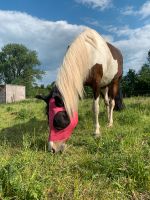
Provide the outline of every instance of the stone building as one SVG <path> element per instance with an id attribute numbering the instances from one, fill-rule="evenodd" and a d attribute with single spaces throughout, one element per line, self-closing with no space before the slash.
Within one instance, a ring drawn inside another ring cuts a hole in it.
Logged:
<path id="1" fill-rule="evenodd" d="M 8 103 L 24 100 L 26 98 L 25 91 L 25 86 L 17 85 L 5 84 L 7 85 L 0 85 L 0 103 Z"/>

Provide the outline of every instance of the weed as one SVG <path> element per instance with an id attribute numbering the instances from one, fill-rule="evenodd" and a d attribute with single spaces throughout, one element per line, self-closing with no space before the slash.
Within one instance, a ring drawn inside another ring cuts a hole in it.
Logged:
<path id="1" fill-rule="evenodd" d="M 32 116 L 32 112 L 26 109 L 23 108 L 19 111 L 18 112 L 16 118 L 22 120 L 24 120 L 30 118 Z"/>
<path id="2" fill-rule="evenodd" d="M 114 126 L 111 130 L 107 128 L 106 115 L 104 104 L 100 105 L 100 120 L 102 135 L 98 140 L 93 137 L 93 125 L 91 107 L 92 101 L 88 99 L 80 103 L 79 114 L 79 123 L 68 143 L 68 148 L 61 154 L 53 155 L 47 151 L 48 126 L 46 117 L 44 113 L 44 103 L 31 99 L 28 101 L 6 105 L 0 105 L 0 109 L 1 113 L 0 118 L 0 199 L 6 200 L 50 200 L 63 199 L 68 200 L 72 199 L 79 200 L 116 200 L 141 199 L 146 200 L 150 199 L 150 120 L 148 116 L 149 110 L 149 98 L 139 98 L 125 99 L 126 108 L 123 112 L 114 112 Z"/>

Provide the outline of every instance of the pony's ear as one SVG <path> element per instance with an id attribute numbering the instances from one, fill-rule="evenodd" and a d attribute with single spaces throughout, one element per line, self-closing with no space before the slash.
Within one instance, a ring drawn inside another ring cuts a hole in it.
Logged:
<path id="1" fill-rule="evenodd" d="M 35 98 L 45 101 L 47 104 L 48 99 L 47 96 L 40 95 L 36 95 Z"/>

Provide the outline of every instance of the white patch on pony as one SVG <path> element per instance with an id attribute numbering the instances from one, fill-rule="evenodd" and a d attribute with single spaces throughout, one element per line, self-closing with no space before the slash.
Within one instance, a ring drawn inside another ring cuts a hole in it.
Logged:
<path id="1" fill-rule="evenodd" d="M 90 72 L 90 69 L 96 64 L 101 64 L 103 69 L 103 76 L 101 80 L 100 86 L 102 87 L 108 85 L 114 77 L 118 70 L 118 65 L 117 61 L 113 59 L 112 55 L 106 42 L 96 31 L 88 28 L 78 36 L 70 46 L 67 51 L 62 64 L 59 71 L 56 81 L 56 85 L 62 95 L 65 107 L 68 114 L 71 117 L 73 113 L 78 111 L 78 106 L 79 98 L 83 98 L 83 90 L 84 92 L 83 84 Z"/>
<path id="2" fill-rule="evenodd" d="M 103 75 L 100 84 L 101 87 L 103 87 L 109 84 L 116 74 L 117 74 L 118 70 L 118 63 L 116 59 L 115 61 L 106 42 L 96 31 L 92 30 L 90 30 L 91 33 L 89 34 L 92 34 L 93 38 L 95 38 L 96 47 L 90 43 L 88 43 L 89 54 L 91 54 L 92 58 L 91 62 L 92 60 L 91 66 L 94 66 L 97 62 L 97 64 L 101 64 L 103 69 Z"/>

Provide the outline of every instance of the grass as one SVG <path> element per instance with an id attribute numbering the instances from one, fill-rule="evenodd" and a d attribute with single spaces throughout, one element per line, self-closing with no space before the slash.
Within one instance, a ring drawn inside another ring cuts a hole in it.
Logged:
<path id="1" fill-rule="evenodd" d="M 103 102 L 101 102 L 100 111 L 100 120 L 102 135 L 98 140 L 93 137 L 93 127 L 91 107 L 92 101 L 87 99 L 80 103 L 79 116 L 79 123 L 68 143 L 68 148 L 61 154 L 53 155 L 47 151 L 48 126 L 44 112 L 44 103 L 36 100 L 29 100 L 19 103 L 0 105 L 0 195 L 0 199 L 5 200 L 55 200 L 59 199 L 70 200 L 124 200 L 128 199 L 139 200 L 137 199 L 146 200 L 150 199 L 150 105 L 150 98 L 144 98 L 140 97 L 136 98 L 125 99 L 126 108 L 123 112 L 114 112 L 114 127 L 109 130 L 106 126 L 106 114 Z"/>

